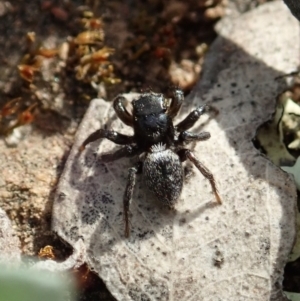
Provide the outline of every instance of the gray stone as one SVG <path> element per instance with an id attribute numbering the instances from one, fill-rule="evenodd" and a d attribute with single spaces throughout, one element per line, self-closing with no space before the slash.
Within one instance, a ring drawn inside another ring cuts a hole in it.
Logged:
<path id="1" fill-rule="evenodd" d="M 81 257 L 102 278 L 113 295 L 119 300 L 205 300 L 228 300 L 232 301 L 253 300 L 259 301 L 272 300 L 286 300 L 281 291 L 283 268 L 293 245 L 295 234 L 296 188 L 292 178 L 265 158 L 253 145 L 252 141 L 259 126 L 270 118 L 275 109 L 276 96 L 287 87 L 286 81 L 277 77 L 295 70 L 299 63 L 299 44 L 298 24 L 282 2 L 273 2 L 264 5 L 232 21 L 219 24 L 218 28 L 220 36 L 212 46 L 205 61 L 203 77 L 186 101 L 177 122 L 196 106 L 205 102 L 213 104 L 219 111 L 219 115 L 213 120 L 202 119 L 202 126 L 195 126 L 194 131 L 202 129 L 211 133 L 211 139 L 205 142 L 197 143 L 193 149 L 196 155 L 214 173 L 223 203 L 220 207 L 216 204 L 208 182 L 194 167 L 192 176 L 187 179 L 174 213 L 163 209 L 152 198 L 139 178 L 137 183 L 131 208 L 131 237 L 125 240 L 122 210 L 122 199 L 126 183 L 127 169 L 133 165 L 134 160 L 123 159 L 107 164 L 100 163 L 97 157 L 101 153 L 117 149 L 116 145 L 106 140 L 91 143 L 80 156 L 78 149 L 83 140 L 96 129 L 106 126 L 126 134 L 133 132 L 117 119 L 110 104 L 100 99 L 93 101 L 78 131 L 75 142 L 59 184 L 53 210 L 53 229 L 78 251 L 77 246 L 80 240 L 85 245 L 86 253 L 81 251 Z"/>

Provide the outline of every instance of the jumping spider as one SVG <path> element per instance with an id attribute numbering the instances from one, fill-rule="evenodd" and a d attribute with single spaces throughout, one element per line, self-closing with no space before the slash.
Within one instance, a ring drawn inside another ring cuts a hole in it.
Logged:
<path id="1" fill-rule="evenodd" d="M 177 114 L 183 102 L 184 98 L 182 90 L 176 87 L 173 92 L 173 96 L 170 101 L 161 94 L 153 93 L 144 93 L 137 99 L 132 101 L 133 111 L 131 115 L 125 107 L 126 99 L 122 96 L 117 96 L 113 103 L 114 110 L 121 121 L 127 125 L 133 127 L 134 131 L 134 136 L 124 135 L 112 130 L 100 129 L 91 134 L 83 143 L 80 150 L 84 150 L 85 146 L 90 143 L 101 138 L 105 138 L 117 144 L 126 145 L 113 153 L 109 154 L 103 154 L 100 159 L 104 162 L 108 162 L 125 157 L 140 156 L 140 160 L 135 166 L 129 168 L 127 184 L 123 199 L 125 223 L 125 236 L 128 237 L 130 232 L 129 225 L 129 210 L 136 179 L 136 174 L 143 173 L 146 184 L 151 191 L 153 191 L 158 199 L 170 208 L 174 207 L 176 201 L 179 197 L 181 193 L 183 185 L 183 173 L 182 162 L 189 159 L 209 181 L 217 202 L 221 205 L 221 199 L 218 193 L 214 178 L 210 171 L 201 163 L 189 149 L 184 148 L 185 145 L 194 141 L 203 141 L 210 138 L 210 132 L 202 132 L 198 134 L 187 131 L 196 123 L 202 114 L 206 112 L 207 105 L 200 106 L 194 110 L 182 121 L 174 126 L 173 119 Z"/>

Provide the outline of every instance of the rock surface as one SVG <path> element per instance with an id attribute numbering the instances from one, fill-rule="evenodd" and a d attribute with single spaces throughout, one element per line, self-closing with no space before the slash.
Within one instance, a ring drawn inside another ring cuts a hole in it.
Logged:
<path id="1" fill-rule="evenodd" d="M 131 237 L 125 240 L 122 212 L 122 199 L 126 183 L 127 171 L 135 161 L 124 159 L 105 165 L 96 158 L 101 153 L 116 150 L 117 146 L 105 140 L 91 144 L 80 156 L 77 149 L 84 139 L 96 129 L 107 126 L 123 133 L 132 133 L 116 117 L 110 104 L 100 100 L 93 101 L 78 131 L 77 137 L 59 184 L 53 210 L 53 229 L 76 249 L 81 240 L 87 250 L 81 255 L 93 270 L 100 275 L 113 295 L 119 300 L 228 300 L 232 301 L 249 300 L 286 300 L 281 291 L 283 268 L 293 244 L 295 233 L 296 189 L 293 179 L 262 156 L 252 143 L 257 129 L 261 124 L 270 119 L 275 108 L 276 96 L 288 86 L 284 78 L 277 81 L 277 77 L 295 70 L 299 63 L 299 44 L 298 24 L 282 2 L 270 2 L 228 23 L 218 25 L 220 36 L 212 46 L 205 62 L 202 80 L 187 99 L 177 121 L 181 119 L 197 105 L 211 102 L 221 113 L 213 120 L 204 119 L 193 130 L 197 132 L 202 129 L 211 133 L 212 138 L 205 142 L 198 143 L 192 148 L 196 155 L 215 175 L 223 202 L 221 206 L 216 205 L 208 181 L 194 168 L 191 176 L 186 179 L 182 194 L 174 212 L 162 209 L 145 188 L 140 177 L 137 183 L 131 207 Z"/>
<path id="2" fill-rule="evenodd" d="M 20 250 L 20 242 L 13 230 L 12 225 L 9 219 L 4 211 L 0 208 L 0 262 L 1 264 L 5 264 L 9 263 L 10 264 L 15 263 L 13 262 L 18 263 L 20 260 L 21 251 Z"/>
<path id="3" fill-rule="evenodd" d="M 68 153 L 73 136 L 71 127 L 65 134 L 57 133 L 42 133 L 37 130 L 29 131 L 26 135 L 22 135 L 22 138 L 15 147 L 7 147 L 5 140 L 0 140 L 0 146 L 1 150 L 0 155 L 1 168 L 0 181 L 0 192 L 1 208 L 6 211 L 21 242 L 22 250 L 26 255 L 36 255 L 39 249 L 50 243 L 48 238 L 51 234 L 47 221 L 51 215 L 53 192 L 56 187 L 58 175 L 61 171 L 64 162 L 63 159 Z M 21 128 L 15 131 L 21 131 Z"/>

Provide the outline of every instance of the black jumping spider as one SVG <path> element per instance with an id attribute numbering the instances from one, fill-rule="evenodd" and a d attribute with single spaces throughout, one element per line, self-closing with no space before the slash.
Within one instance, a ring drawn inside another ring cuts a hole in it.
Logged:
<path id="1" fill-rule="evenodd" d="M 123 199 L 125 222 L 125 236 L 129 237 L 129 209 L 136 178 L 136 174 L 143 173 L 145 181 L 149 189 L 154 192 L 157 198 L 166 205 L 172 208 L 179 197 L 181 193 L 183 184 L 183 173 L 182 162 L 189 159 L 210 182 L 213 192 L 218 203 L 221 204 L 221 199 L 218 193 L 213 175 L 194 155 L 189 149 L 184 148 L 184 145 L 194 141 L 202 141 L 210 138 L 210 133 L 204 132 L 197 134 L 188 131 L 198 120 L 208 107 L 207 105 L 201 106 L 194 110 L 182 121 L 174 126 L 173 119 L 177 114 L 184 100 L 183 92 L 177 87 L 173 92 L 173 96 L 170 101 L 161 94 L 152 93 L 144 93 L 136 100 L 132 102 L 134 113 L 130 114 L 125 107 L 125 98 L 122 96 L 117 96 L 113 103 L 114 109 L 118 117 L 127 125 L 133 127 L 135 135 L 131 136 L 124 135 L 112 130 L 100 129 L 91 134 L 83 143 L 80 149 L 83 150 L 87 144 L 101 138 L 106 138 L 117 144 L 126 145 L 112 154 L 104 154 L 100 157 L 103 162 L 107 162 L 119 159 L 123 157 L 130 157 L 140 155 L 144 153 L 140 158 L 141 160 L 133 167 L 129 168 L 128 181 Z"/>

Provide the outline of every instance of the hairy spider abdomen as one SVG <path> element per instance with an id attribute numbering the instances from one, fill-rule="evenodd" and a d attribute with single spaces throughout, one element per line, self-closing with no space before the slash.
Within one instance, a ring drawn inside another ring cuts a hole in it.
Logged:
<path id="1" fill-rule="evenodd" d="M 163 145 L 159 144 L 151 147 L 150 153 L 147 153 L 143 166 L 143 171 L 144 179 L 149 190 L 153 191 L 158 200 L 162 202 L 166 205 L 170 207 L 174 207 L 175 203 L 179 197 L 181 193 L 183 184 L 183 171 L 181 162 L 177 154 L 172 151 L 173 150 L 168 149 Z"/>

